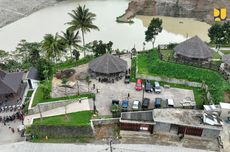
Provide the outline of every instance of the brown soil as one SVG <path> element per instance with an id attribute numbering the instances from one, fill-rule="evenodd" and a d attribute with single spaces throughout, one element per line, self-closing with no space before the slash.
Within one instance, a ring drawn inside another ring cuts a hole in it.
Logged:
<path id="1" fill-rule="evenodd" d="M 117 125 L 115 124 L 108 124 L 110 125 L 96 126 L 96 139 L 99 140 L 106 139 L 110 137 L 118 138 L 117 137 L 119 133 L 119 130 Z"/>
<path id="2" fill-rule="evenodd" d="M 224 94 L 224 102 L 230 103 L 230 91 L 226 91 Z"/>

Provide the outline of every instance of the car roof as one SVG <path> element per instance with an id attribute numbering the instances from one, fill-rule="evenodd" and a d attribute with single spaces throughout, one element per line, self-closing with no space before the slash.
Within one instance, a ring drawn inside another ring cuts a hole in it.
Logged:
<path id="1" fill-rule="evenodd" d="M 136 100 L 132 103 L 139 103 L 141 101 L 138 100 Z"/>
<path id="2" fill-rule="evenodd" d="M 167 99 L 168 103 L 168 105 L 174 105 L 174 103 L 173 99 Z"/>
<path id="3" fill-rule="evenodd" d="M 160 85 L 159 82 L 155 81 L 154 84 L 156 85 Z"/>
<path id="4" fill-rule="evenodd" d="M 128 100 L 122 100 L 122 103 L 128 103 Z"/>
<path id="5" fill-rule="evenodd" d="M 143 101 L 150 101 L 150 99 L 148 98 L 144 98 Z"/>
<path id="6" fill-rule="evenodd" d="M 142 83 L 142 81 L 143 80 L 139 79 L 138 78 L 137 83 Z"/>

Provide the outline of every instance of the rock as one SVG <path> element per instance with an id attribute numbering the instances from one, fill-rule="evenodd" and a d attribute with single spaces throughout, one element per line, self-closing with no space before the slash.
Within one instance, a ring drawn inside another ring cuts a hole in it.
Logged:
<path id="1" fill-rule="evenodd" d="M 229 2 L 222 0 L 132 0 L 134 1 L 130 2 L 128 8 L 125 13 L 124 17 L 126 17 L 126 19 L 130 19 L 132 17 L 136 15 L 163 16 L 180 17 L 193 18 L 210 23 L 214 21 L 213 18 L 213 10 L 216 6 L 216 8 L 221 8 L 225 7 L 229 10 L 230 2 Z M 228 11 L 228 16 L 230 16 L 230 12 Z"/>

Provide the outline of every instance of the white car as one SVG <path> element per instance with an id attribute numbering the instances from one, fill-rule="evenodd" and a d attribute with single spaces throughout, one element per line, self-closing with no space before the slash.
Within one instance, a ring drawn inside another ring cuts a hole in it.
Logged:
<path id="1" fill-rule="evenodd" d="M 166 99 L 168 106 L 169 107 L 174 107 L 174 103 L 173 99 Z"/>
<path id="2" fill-rule="evenodd" d="M 137 100 L 136 99 L 133 103 L 132 108 L 134 110 L 139 110 L 141 105 L 141 102 Z"/>
<path id="3" fill-rule="evenodd" d="M 159 82 L 154 82 L 154 84 L 153 88 L 156 93 L 161 93 L 161 88 Z"/>

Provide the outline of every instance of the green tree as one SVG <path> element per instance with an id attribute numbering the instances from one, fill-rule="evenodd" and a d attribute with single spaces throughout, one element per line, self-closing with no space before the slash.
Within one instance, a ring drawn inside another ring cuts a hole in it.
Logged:
<path id="1" fill-rule="evenodd" d="M 94 41 L 93 44 L 93 45 L 92 49 L 96 57 L 102 55 L 106 53 L 112 53 L 112 46 L 113 44 L 110 40 L 109 43 L 103 43 L 100 39 L 99 43 L 98 41 Z"/>
<path id="2" fill-rule="evenodd" d="M 72 31 L 68 29 L 67 28 L 66 32 L 62 32 L 63 34 L 62 38 L 64 42 L 67 46 L 68 50 L 69 49 L 71 57 L 72 59 L 72 53 L 73 55 L 72 50 L 73 46 L 74 48 L 78 48 L 81 47 L 77 44 L 80 42 L 81 42 L 79 34 L 79 32 L 78 30 L 75 34 L 74 31 Z"/>
<path id="3" fill-rule="evenodd" d="M 42 42 L 42 47 L 45 52 L 47 59 L 53 59 L 51 60 L 55 59 L 56 64 L 57 62 L 57 61 L 60 57 L 63 51 L 64 53 L 65 49 L 65 44 L 63 40 L 63 38 L 62 40 L 58 34 L 57 32 L 55 35 L 50 34 L 46 34 L 44 37 L 44 40 Z"/>
<path id="4" fill-rule="evenodd" d="M 82 36 L 83 48 L 85 45 L 85 35 L 86 33 L 91 31 L 91 29 L 99 30 L 99 29 L 95 24 L 94 26 L 93 22 L 95 19 L 96 15 L 94 13 L 90 12 L 88 8 L 85 7 L 85 4 L 82 8 L 82 6 L 78 6 L 76 10 L 72 10 L 72 13 L 68 13 L 72 18 L 72 20 L 73 21 L 66 23 L 70 25 L 69 29 L 73 31 L 80 30 L 81 30 Z M 84 51 L 84 57 L 86 54 L 85 49 Z"/>
<path id="5" fill-rule="evenodd" d="M 80 55 L 79 50 L 78 52 L 75 48 L 73 51 L 73 55 L 76 61 L 79 60 Z"/>
<path id="6" fill-rule="evenodd" d="M 36 65 L 36 67 L 39 73 L 40 78 L 43 80 L 46 80 L 44 79 L 48 80 L 50 76 L 51 77 L 53 74 L 53 66 L 51 62 L 50 61 L 43 58 L 42 58 L 40 59 L 39 59 Z"/>
<path id="7" fill-rule="evenodd" d="M 152 41 L 153 49 L 154 47 L 155 39 L 157 38 L 155 38 L 162 30 L 162 20 L 158 18 L 153 18 L 150 23 L 148 27 L 147 31 L 145 31 L 145 39 L 147 42 Z"/>
<path id="8" fill-rule="evenodd" d="M 230 21 L 226 22 L 225 22 L 222 27 L 223 27 L 222 30 L 223 28 L 224 35 L 225 39 L 224 37 L 225 41 L 225 43 L 228 44 L 230 44 Z"/>
<path id="9" fill-rule="evenodd" d="M 89 86 L 91 82 L 90 77 L 90 75 L 87 75 L 85 79 L 87 83 L 88 87 L 88 93 L 89 91 Z"/>
<path id="10" fill-rule="evenodd" d="M 224 37 L 224 31 L 221 24 L 216 24 L 212 25 L 208 31 L 208 35 L 210 38 L 211 43 L 216 44 L 224 44 L 225 35 Z"/>
<path id="11" fill-rule="evenodd" d="M 9 54 L 9 53 L 3 50 L 0 50 L 0 58 L 3 58 L 8 56 Z"/>

